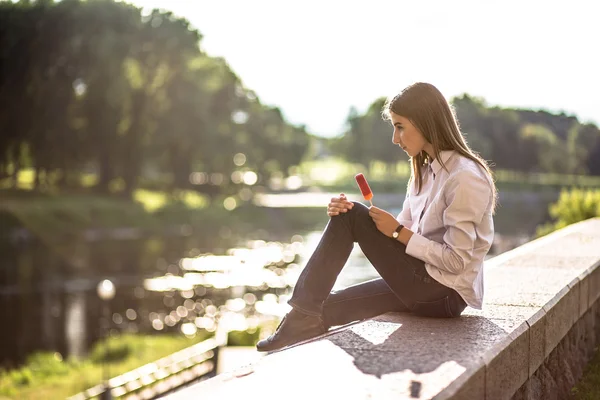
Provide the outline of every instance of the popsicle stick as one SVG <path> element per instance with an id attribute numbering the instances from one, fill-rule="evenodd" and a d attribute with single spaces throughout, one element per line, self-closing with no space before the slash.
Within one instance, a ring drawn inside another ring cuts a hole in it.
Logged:
<path id="1" fill-rule="evenodd" d="M 373 204 L 371 200 L 369 200 L 371 208 L 373 205 Z"/>

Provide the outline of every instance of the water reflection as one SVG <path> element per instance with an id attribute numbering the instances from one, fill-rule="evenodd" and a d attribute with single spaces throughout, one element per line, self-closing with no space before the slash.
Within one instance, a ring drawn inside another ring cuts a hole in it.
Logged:
<path id="1" fill-rule="evenodd" d="M 181 332 L 187 335 L 195 333 L 195 328 L 213 331 L 218 327 L 228 330 L 242 330 L 255 329 L 264 322 L 282 316 L 288 308 L 286 301 L 288 294 L 298 278 L 301 269 L 298 263 L 302 258 L 304 249 L 302 236 L 295 235 L 290 243 L 268 242 L 261 240 L 251 240 L 243 247 L 229 249 L 224 255 L 204 254 L 179 260 L 179 270 L 170 272 L 162 276 L 144 280 L 144 289 L 150 292 L 166 294 L 163 303 L 170 308 L 170 312 L 153 312 L 149 317 L 155 330 L 161 331 L 168 327 L 180 326 Z"/>

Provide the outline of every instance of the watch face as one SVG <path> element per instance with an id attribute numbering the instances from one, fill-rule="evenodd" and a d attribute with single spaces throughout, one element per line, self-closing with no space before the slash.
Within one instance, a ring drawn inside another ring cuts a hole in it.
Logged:
<path id="1" fill-rule="evenodd" d="M 398 236 L 398 232 L 394 231 L 396 232 L 393 232 L 392 236 L 394 237 L 392 238 L 397 238 Z"/>

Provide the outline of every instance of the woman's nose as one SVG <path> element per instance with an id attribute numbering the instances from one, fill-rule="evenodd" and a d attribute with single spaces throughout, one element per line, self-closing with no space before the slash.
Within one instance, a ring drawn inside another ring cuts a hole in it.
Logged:
<path id="1" fill-rule="evenodd" d="M 399 137 L 400 135 L 395 132 L 394 131 L 392 138 L 392 140 L 393 144 L 397 144 L 396 145 L 400 144 L 400 137 Z"/>

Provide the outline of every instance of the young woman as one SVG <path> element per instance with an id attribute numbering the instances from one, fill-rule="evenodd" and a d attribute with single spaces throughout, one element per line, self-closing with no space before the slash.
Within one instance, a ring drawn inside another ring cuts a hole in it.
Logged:
<path id="1" fill-rule="evenodd" d="M 293 308 L 284 318 L 274 334 L 256 344 L 259 351 L 272 351 L 324 333 L 329 327 L 367 318 L 391 311 L 409 312 L 426 317 L 459 317 L 466 306 L 481 309 L 484 291 L 483 261 L 492 244 L 494 233 L 493 216 L 497 194 L 491 171 L 486 162 L 469 148 L 460 131 L 453 110 L 438 89 L 427 83 L 414 83 L 385 104 L 382 114 L 393 126 L 393 142 L 411 157 L 412 171 L 403 208 L 397 218 L 382 209 L 348 201 L 344 194 L 331 199 L 327 211 L 330 218 L 319 244 L 301 274 L 289 303 Z M 381 278 L 362 283 L 330 293 L 338 275 L 346 263 L 356 241 Z"/>

